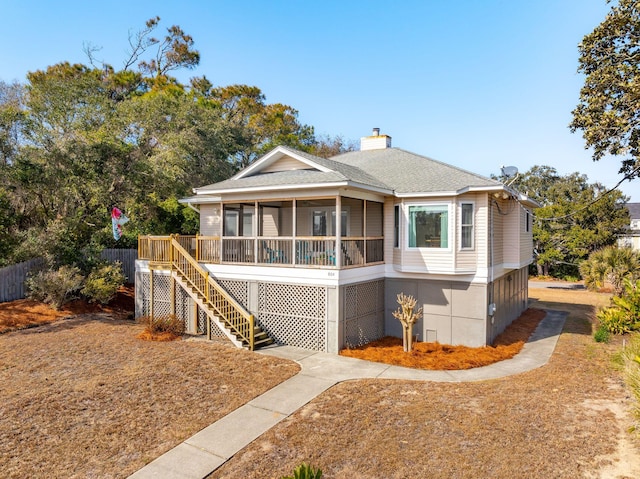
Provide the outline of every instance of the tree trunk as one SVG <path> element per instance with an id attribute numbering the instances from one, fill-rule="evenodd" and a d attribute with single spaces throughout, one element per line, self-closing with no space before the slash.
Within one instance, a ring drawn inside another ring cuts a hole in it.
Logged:
<path id="1" fill-rule="evenodd" d="M 408 352 L 409 350 L 409 336 L 408 338 L 409 333 L 409 329 L 407 325 L 403 325 L 403 348 L 404 352 Z"/>

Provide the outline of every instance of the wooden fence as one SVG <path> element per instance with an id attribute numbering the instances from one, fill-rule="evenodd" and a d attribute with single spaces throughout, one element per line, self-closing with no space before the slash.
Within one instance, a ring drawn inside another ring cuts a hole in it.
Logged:
<path id="1" fill-rule="evenodd" d="M 30 271 L 44 266 L 44 261 L 41 257 L 9 266 L 4 268 L 0 268 L 0 302 L 6 302 L 26 298 L 24 283 L 27 276 Z M 135 279 L 135 262 L 137 258 L 137 249 L 104 249 L 101 254 L 101 258 L 112 262 L 119 261 L 122 265 L 123 272 L 127 278 L 126 282 L 133 283 Z"/>
<path id="2" fill-rule="evenodd" d="M 119 261 L 122 265 L 123 272 L 127 279 L 126 280 L 127 283 L 134 283 L 135 279 L 135 263 L 138 253 L 137 249 L 104 249 L 101 254 L 101 258 L 112 262 Z"/>
<path id="3" fill-rule="evenodd" d="M 43 266 L 45 261 L 41 258 L 31 259 L 31 260 L 16 264 L 0 269 L 0 302 L 7 302 L 25 298 L 25 291 L 24 282 L 28 273 L 32 270 Z"/>

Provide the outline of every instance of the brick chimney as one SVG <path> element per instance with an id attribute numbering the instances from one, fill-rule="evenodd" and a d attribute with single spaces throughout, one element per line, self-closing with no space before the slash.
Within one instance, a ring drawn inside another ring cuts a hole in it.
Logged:
<path id="1" fill-rule="evenodd" d="M 391 137 L 385 134 L 380 134 L 380 128 L 374 128 L 371 136 L 361 138 L 361 146 L 360 150 L 363 151 L 370 150 L 391 148 Z"/>

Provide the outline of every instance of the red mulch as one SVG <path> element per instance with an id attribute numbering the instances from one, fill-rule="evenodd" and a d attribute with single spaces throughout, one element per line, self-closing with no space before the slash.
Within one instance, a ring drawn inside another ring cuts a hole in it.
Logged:
<path id="1" fill-rule="evenodd" d="M 496 338 L 493 345 L 479 348 L 445 345 L 438 343 L 414 342 L 412 352 L 404 352 L 403 348 L 402 339 L 394 337 L 386 337 L 359 347 L 340 351 L 340 355 L 389 364 L 414 368 L 434 370 L 451 370 L 468 369 L 483 366 L 511 358 L 520 351 L 531 334 L 536 328 L 545 315 L 543 310 L 529 308 Z"/>

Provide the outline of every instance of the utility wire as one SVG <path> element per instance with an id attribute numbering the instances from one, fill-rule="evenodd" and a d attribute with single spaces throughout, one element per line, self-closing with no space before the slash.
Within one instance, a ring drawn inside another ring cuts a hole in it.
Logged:
<path id="1" fill-rule="evenodd" d="M 608 195 L 619 187 L 624 181 L 632 179 L 634 173 L 640 172 L 640 165 L 636 167 L 630 172 L 626 174 L 616 185 L 603 193 L 595 199 L 590 202 L 586 205 L 568 214 L 561 216 L 549 218 L 543 218 L 539 217 L 534 214 L 533 216 L 537 219 L 541 221 L 555 221 L 564 219 L 574 215 L 588 208 Z"/>

